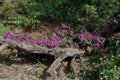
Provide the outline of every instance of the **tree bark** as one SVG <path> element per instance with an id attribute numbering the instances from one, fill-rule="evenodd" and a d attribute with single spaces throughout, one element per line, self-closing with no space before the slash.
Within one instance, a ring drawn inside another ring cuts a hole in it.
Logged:
<path id="1" fill-rule="evenodd" d="M 59 80 L 57 77 L 57 70 L 60 68 L 62 61 L 68 57 L 72 57 L 73 59 L 71 61 L 71 66 L 73 70 L 74 73 L 77 73 L 75 72 L 74 61 L 77 56 L 79 57 L 79 58 L 84 55 L 85 51 L 81 49 L 80 51 L 80 49 L 68 48 L 52 48 L 42 47 L 38 45 L 34 44 L 30 44 L 30 43 L 23 41 L 25 42 L 20 42 L 13 40 L 9 39 L 5 39 L 2 37 L 0 37 L 0 42 L 2 45 L 0 47 L 0 52 L 2 51 L 7 47 L 9 47 L 13 49 L 17 49 L 17 50 L 29 53 L 33 53 L 42 54 L 48 55 L 55 56 L 55 60 L 54 61 L 50 66 L 46 72 L 50 75 L 54 77 L 56 79 L 54 80 Z"/>

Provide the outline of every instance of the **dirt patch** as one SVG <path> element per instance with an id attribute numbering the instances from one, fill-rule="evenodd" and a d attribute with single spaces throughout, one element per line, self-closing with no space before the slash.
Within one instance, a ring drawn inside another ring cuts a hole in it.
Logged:
<path id="1" fill-rule="evenodd" d="M 20 32 L 35 32 L 33 31 L 37 32 L 41 32 L 47 30 L 52 32 L 52 30 L 53 32 L 56 27 L 62 25 L 60 24 L 54 23 L 50 23 L 46 21 L 41 21 L 40 23 L 35 25 L 36 24 L 32 24 L 24 25 L 22 27 L 22 31 Z"/>
<path id="2" fill-rule="evenodd" d="M 52 62 L 53 57 L 49 56 L 49 58 L 44 56 L 45 55 L 35 55 L 37 54 L 33 55 L 29 54 L 29 55 L 22 54 L 18 55 L 15 59 L 14 57 L 12 59 L 12 56 L 14 56 L 17 54 L 12 54 L 8 53 L 10 52 L 10 50 L 6 50 L 0 54 L 0 80 L 45 80 L 43 76 L 44 74 L 45 76 L 45 72 L 47 68 L 47 66 L 49 66 Z M 50 78 L 48 79 L 50 80 Z"/>

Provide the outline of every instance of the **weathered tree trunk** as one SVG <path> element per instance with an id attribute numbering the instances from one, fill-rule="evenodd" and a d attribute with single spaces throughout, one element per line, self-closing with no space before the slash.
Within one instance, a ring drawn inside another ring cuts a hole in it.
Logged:
<path id="1" fill-rule="evenodd" d="M 32 44 L 25 42 L 19 42 L 9 39 L 5 39 L 2 37 L 0 37 L 0 42 L 2 45 L 0 47 L 0 52 L 2 51 L 7 47 L 14 49 L 16 49 L 24 52 L 31 53 L 43 54 L 48 55 L 55 56 L 55 60 L 54 61 L 50 66 L 46 72 L 51 76 L 52 76 L 56 79 L 54 80 L 63 80 L 59 78 L 57 78 L 57 70 L 60 68 L 62 61 L 68 57 L 72 57 L 73 59 L 71 61 L 71 66 L 74 73 L 76 73 L 76 67 L 75 69 L 74 64 L 76 57 L 79 57 L 79 61 L 81 64 L 80 60 L 81 61 L 80 59 L 81 57 L 85 52 L 86 51 L 77 49 L 69 48 L 52 48 L 42 47 L 38 45 Z"/>

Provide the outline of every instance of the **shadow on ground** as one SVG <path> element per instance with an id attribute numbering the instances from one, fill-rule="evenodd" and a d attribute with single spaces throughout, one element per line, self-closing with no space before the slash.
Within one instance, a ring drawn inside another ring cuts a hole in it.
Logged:
<path id="1" fill-rule="evenodd" d="M 9 51 L 4 51 L 1 53 L 0 54 L 0 80 L 37 80 L 35 79 L 42 80 L 46 80 L 42 78 L 40 77 L 46 74 L 45 73 L 46 70 L 54 60 L 54 58 L 55 57 L 46 55 L 34 54 L 18 54 L 12 53 L 8 50 Z M 46 68 L 43 67 L 48 67 Z"/>

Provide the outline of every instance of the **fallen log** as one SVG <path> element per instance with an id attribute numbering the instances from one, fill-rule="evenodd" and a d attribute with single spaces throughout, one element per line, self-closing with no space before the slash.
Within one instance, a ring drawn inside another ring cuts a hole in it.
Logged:
<path id="1" fill-rule="evenodd" d="M 9 47 L 13 49 L 17 49 L 17 50 L 29 53 L 33 53 L 42 54 L 54 56 L 55 58 L 54 62 L 52 63 L 46 72 L 51 76 L 52 76 L 56 79 L 54 80 L 60 80 L 62 79 L 58 79 L 57 76 L 57 70 L 60 68 L 62 61 L 68 57 L 72 57 L 73 58 L 71 63 L 71 67 L 72 67 L 74 73 L 75 73 L 74 62 L 75 58 L 77 57 L 81 58 L 80 57 L 84 55 L 85 51 L 85 50 L 80 49 L 66 48 L 52 48 L 42 47 L 38 45 L 34 44 L 30 44 L 30 43 L 23 41 L 25 42 L 19 42 L 14 40 L 8 39 L 4 39 L 1 35 L 0 39 L 0 43 L 2 44 L 0 47 L 0 52 L 2 51 L 7 47 Z M 80 59 L 79 61 L 81 61 Z"/>
<path id="2" fill-rule="evenodd" d="M 3 43 L 0 47 L 0 52 L 2 52 L 6 47 L 7 49 L 8 45 L 6 42 L 4 45 Z"/>

